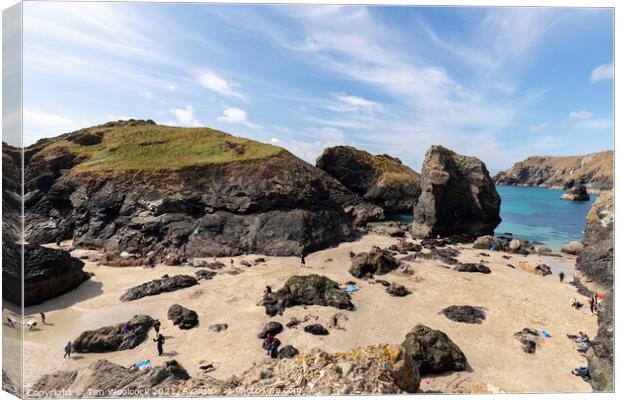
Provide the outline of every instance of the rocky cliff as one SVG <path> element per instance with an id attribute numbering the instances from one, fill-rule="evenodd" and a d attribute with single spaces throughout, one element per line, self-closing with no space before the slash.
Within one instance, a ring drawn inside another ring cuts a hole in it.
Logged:
<path id="1" fill-rule="evenodd" d="M 507 170 L 499 172 L 494 178 L 497 185 L 525 186 L 536 186 L 563 189 L 583 184 L 589 191 L 612 190 L 614 180 L 613 171 L 613 150 L 579 156 L 556 157 L 546 156 L 540 156 L 530 157 L 523 161 L 516 163 Z"/>
<path id="2" fill-rule="evenodd" d="M 588 213 L 583 243 L 584 246 L 577 260 L 576 267 L 588 279 L 606 292 L 606 299 L 599 305 L 598 320 L 599 329 L 597 335 L 591 343 L 591 348 L 587 351 L 586 355 L 593 388 L 602 391 L 613 391 L 614 339 L 614 310 L 613 306 L 614 298 L 613 288 L 614 270 L 613 254 L 614 238 L 614 223 L 613 192 L 607 191 L 601 194 Z"/>
<path id="3" fill-rule="evenodd" d="M 381 207 L 387 212 L 410 212 L 420 193 L 420 175 L 405 165 L 397 158 L 385 154 L 374 155 L 350 146 L 338 146 L 325 149 L 322 155 L 318 158 L 316 166 L 332 176 L 350 190 L 368 201 Z"/>
<path id="4" fill-rule="evenodd" d="M 501 221 L 499 214 L 501 200 L 496 190 L 493 182 L 484 163 L 475 157 L 463 156 L 441 146 L 431 146 L 426 153 L 422 169 L 421 184 L 421 194 L 414 208 L 414 222 L 411 230 L 416 237 L 434 238 L 438 235 L 443 236 L 463 234 L 473 236 L 479 236 L 493 234 L 495 228 Z"/>
<path id="5" fill-rule="evenodd" d="M 157 125 L 151 121 L 128 120 L 109 123 L 41 141 L 25 150 L 26 215 L 25 236 L 30 242 L 52 242 L 59 238 L 73 238 L 76 246 L 144 254 L 152 251 L 160 257 L 171 251 L 194 256 L 221 256 L 245 253 L 261 253 L 273 255 L 290 255 L 328 246 L 350 238 L 353 218 L 344 211 L 343 205 L 355 202 L 357 197 L 328 175 L 281 148 L 241 138 L 206 128 L 179 128 Z"/>

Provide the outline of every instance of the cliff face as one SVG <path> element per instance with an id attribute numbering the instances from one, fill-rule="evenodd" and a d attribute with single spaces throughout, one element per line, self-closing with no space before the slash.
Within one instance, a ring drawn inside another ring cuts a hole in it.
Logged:
<path id="1" fill-rule="evenodd" d="M 144 254 L 152 251 L 161 257 L 171 250 L 193 256 L 232 255 L 251 252 L 279 255 L 291 255 L 337 243 L 351 235 L 352 218 L 344 212 L 340 201 L 352 200 L 355 196 L 324 173 L 280 148 L 236 137 L 206 128 L 177 128 L 160 126 L 148 121 L 131 120 L 93 127 L 39 143 L 27 149 L 25 167 L 27 217 L 25 235 L 30 242 L 52 242 L 59 238 L 74 238 L 76 246 L 93 247 Z"/>
<path id="2" fill-rule="evenodd" d="M 591 343 L 591 348 L 587 351 L 586 355 L 593 388 L 602 391 L 614 391 L 613 381 L 614 349 L 614 295 L 613 290 L 614 268 L 613 256 L 614 224 L 613 192 L 608 191 L 602 193 L 592 207 L 587 216 L 587 222 L 583 240 L 584 246 L 577 260 L 576 266 L 587 278 L 606 290 L 606 299 L 600 305 L 598 309 L 598 321 L 599 329 L 597 335 Z"/>
<path id="3" fill-rule="evenodd" d="M 388 212 L 410 212 L 420 193 L 420 175 L 405 165 L 398 159 L 384 154 L 376 155 L 348 146 L 338 146 L 326 149 L 317 161 L 316 166 L 326 172 L 340 182 L 347 188 L 364 199 L 382 208 Z"/>
<path id="4" fill-rule="evenodd" d="M 612 190 L 614 180 L 613 171 L 613 150 L 580 156 L 554 157 L 544 157 L 538 156 L 530 157 L 523 161 L 515 163 L 512 167 L 497 174 L 494 178 L 497 185 L 524 186 L 536 186 L 556 188 L 570 188 L 577 185 L 583 185 L 590 191 Z"/>
<path id="5" fill-rule="evenodd" d="M 427 238 L 439 235 L 444 236 L 458 234 L 477 236 L 493 234 L 495 228 L 501 221 L 499 214 L 501 200 L 496 190 L 493 182 L 484 163 L 475 157 L 463 156 L 441 146 L 431 146 L 426 153 L 422 169 L 422 175 L 421 184 L 422 192 L 419 199 L 414 208 L 414 222 L 412 228 L 414 235 Z"/>

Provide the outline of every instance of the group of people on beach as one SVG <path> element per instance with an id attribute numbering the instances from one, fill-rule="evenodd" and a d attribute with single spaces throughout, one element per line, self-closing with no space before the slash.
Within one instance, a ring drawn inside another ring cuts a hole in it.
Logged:
<path id="1" fill-rule="evenodd" d="M 18 324 L 18 321 L 12 315 L 8 315 L 7 317 L 7 321 L 8 325 L 12 328 L 16 328 Z M 37 327 L 38 323 L 39 322 L 35 319 L 30 319 L 25 323 L 29 330 L 33 330 Z M 42 324 L 46 325 L 46 315 L 42 312 L 39 314 Z"/>

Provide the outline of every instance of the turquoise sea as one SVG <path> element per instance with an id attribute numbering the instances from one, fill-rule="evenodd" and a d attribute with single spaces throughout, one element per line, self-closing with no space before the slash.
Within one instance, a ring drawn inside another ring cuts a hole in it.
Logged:
<path id="1" fill-rule="evenodd" d="M 543 188 L 503 186 L 496 187 L 502 199 L 500 213 L 503 222 L 495 229 L 496 236 L 506 233 L 510 233 L 514 236 L 532 241 L 536 240 L 555 251 L 559 251 L 562 245 L 574 240 L 582 240 L 586 216 L 597 196 L 591 194 L 591 200 L 586 202 L 576 202 L 561 200 L 560 197 L 564 191 Z M 410 222 L 414 217 L 410 214 L 398 214 L 398 219 Z"/>

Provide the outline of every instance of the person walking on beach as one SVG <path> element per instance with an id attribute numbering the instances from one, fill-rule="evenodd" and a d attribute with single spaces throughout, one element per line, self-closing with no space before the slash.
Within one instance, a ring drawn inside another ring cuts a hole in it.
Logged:
<path id="1" fill-rule="evenodd" d="M 230 263 L 232 268 L 234 265 L 234 260 L 231 258 Z"/>
<path id="2" fill-rule="evenodd" d="M 301 257 L 301 263 L 300 267 L 305 267 L 306 265 L 305 261 L 305 257 L 304 253 L 302 253 L 300 259 Z"/>
<path id="3" fill-rule="evenodd" d="M 162 356 L 163 352 L 163 345 L 165 341 L 164 336 L 161 334 L 157 334 L 157 336 L 152 340 L 157 343 L 157 348 L 159 356 Z"/>
<path id="4" fill-rule="evenodd" d="M 590 306 L 590 310 L 591 314 L 594 314 L 594 310 L 595 302 L 594 296 L 590 296 L 588 300 L 589 306 Z"/>
<path id="5" fill-rule="evenodd" d="M 44 313 L 42 312 L 40 313 L 41 321 L 43 324 L 47 324 L 46 321 L 46 317 Z"/>
<path id="6" fill-rule="evenodd" d="M 271 355 L 273 347 L 274 347 L 275 339 L 274 335 L 272 333 L 268 333 L 266 339 L 265 338 L 265 343 L 266 347 L 267 355 Z"/>
<path id="7" fill-rule="evenodd" d="M 63 357 L 64 358 L 68 357 L 71 358 L 71 356 L 72 344 L 70 340 L 65 347 L 64 349 L 65 353 Z"/>
<path id="8" fill-rule="evenodd" d="M 564 272 L 560 272 L 559 274 L 559 278 L 561 283 L 563 282 L 565 276 Z"/>

